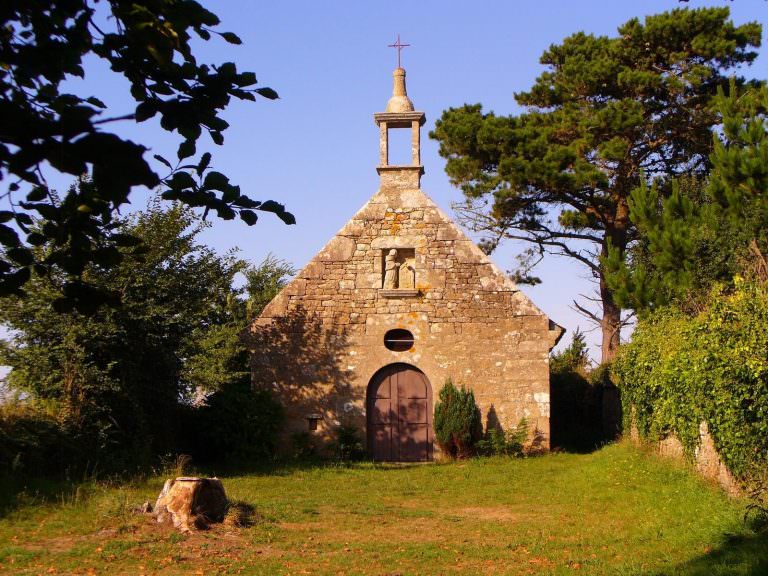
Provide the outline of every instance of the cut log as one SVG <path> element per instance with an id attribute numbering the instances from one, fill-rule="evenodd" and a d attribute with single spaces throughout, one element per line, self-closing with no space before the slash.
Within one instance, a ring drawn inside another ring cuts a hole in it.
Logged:
<path id="1" fill-rule="evenodd" d="M 175 527 L 183 532 L 187 532 L 195 528 L 204 530 L 209 524 L 223 521 L 227 508 L 227 499 L 221 481 L 217 478 L 180 477 L 175 479 L 167 479 L 155 505 L 153 514 L 159 523 L 172 522 Z"/>

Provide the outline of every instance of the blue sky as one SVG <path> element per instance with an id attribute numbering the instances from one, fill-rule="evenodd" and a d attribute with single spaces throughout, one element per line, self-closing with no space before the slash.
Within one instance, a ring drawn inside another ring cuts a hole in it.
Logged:
<path id="1" fill-rule="evenodd" d="M 472 2 L 434 1 L 290 1 L 266 2 L 209 0 L 202 2 L 222 18 L 221 31 L 234 31 L 244 42 L 236 47 L 216 39 L 198 44 L 198 60 L 210 62 L 234 61 L 239 69 L 255 71 L 261 85 L 277 89 L 281 100 L 235 103 L 224 114 L 231 125 L 222 148 L 205 143 L 197 151 L 212 150 L 215 166 L 253 198 L 278 200 L 297 216 L 298 224 L 290 227 L 265 214 L 256 226 L 213 220 L 203 240 L 222 252 L 237 246 L 242 257 L 257 263 L 270 252 L 301 268 L 377 189 L 378 134 L 372 115 L 383 110 L 391 92 L 391 73 L 396 64 L 396 52 L 388 47 L 398 34 L 413 47 L 403 50 L 403 65 L 407 71 L 408 92 L 417 109 L 426 112 L 427 120 L 422 136 L 422 158 L 426 171 L 421 187 L 450 215 L 450 204 L 461 199 L 460 192 L 449 184 L 435 142 L 425 137 L 444 108 L 481 101 L 485 109 L 504 114 L 519 112 L 512 93 L 527 89 L 544 68 L 537 61 L 547 47 L 578 31 L 614 35 L 617 27 L 629 19 L 681 7 L 727 5 L 736 24 L 756 20 L 768 25 L 768 2 L 762 0 L 694 1 L 684 4 L 671 0 L 618 1 L 598 0 L 480 1 Z M 569 307 L 573 297 L 595 290 L 585 278 L 586 271 L 565 259 L 550 258 L 538 269 L 543 285 L 524 289 L 545 312 L 570 331 L 588 323 Z M 117 114 L 133 110 L 125 84 L 94 60 L 88 63 L 86 85 Z M 151 123 L 133 126 L 128 123 L 115 129 L 152 148 L 151 153 L 174 157 L 176 140 Z M 503 270 L 514 266 L 513 256 L 522 246 L 504 245 L 492 257 Z M 744 75 L 765 78 L 767 59 L 763 54 Z M 594 357 L 598 355 L 596 331 L 588 336 Z M 141 208 L 148 194 L 135 194 L 134 207 Z M 65 188 L 68 181 L 51 178 L 52 185 Z"/>

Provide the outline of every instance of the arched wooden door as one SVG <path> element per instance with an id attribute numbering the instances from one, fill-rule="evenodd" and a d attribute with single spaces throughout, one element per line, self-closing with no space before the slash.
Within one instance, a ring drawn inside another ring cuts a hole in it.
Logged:
<path id="1" fill-rule="evenodd" d="M 375 461 L 422 461 L 431 460 L 433 455 L 432 408 L 432 392 L 430 384 L 423 372 L 407 364 L 393 364 L 378 371 L 370 381 L 367 392 L 367 422 L 369 450 Z"/>

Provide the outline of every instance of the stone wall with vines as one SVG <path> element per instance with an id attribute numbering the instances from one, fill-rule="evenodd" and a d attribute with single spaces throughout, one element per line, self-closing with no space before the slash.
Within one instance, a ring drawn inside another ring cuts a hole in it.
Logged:
<path id="1" fill-rule="evenodd" d="M 713 290 L 708 308 L 693 318 L 673 309 L 658 309 L 639 322 L 630 343 L 623 347 L 612 371 L 621 390 L 625 419 L 632 419 L 641 437 L 654 442 L 674 435 L 680 440 L 688 457 L 694 459 L 700 440 L 700 424 L 706 423 L 720 457 L 731 472 L 740 480 L 748 479 L 768 467 L 768 288 L 763 284 L 736 279 L 735 288 L 726 293 L 722 288 Z M 626 421 L 625 430 L 632 424 Z"/>

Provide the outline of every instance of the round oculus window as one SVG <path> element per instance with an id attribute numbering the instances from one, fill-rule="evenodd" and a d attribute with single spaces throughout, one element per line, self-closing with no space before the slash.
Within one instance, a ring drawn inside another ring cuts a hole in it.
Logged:
<path id="1" fill-rule="evenodd" d="M 413 346 L 414 342 L 414 336 L 410 331 L 403 329 L 393 329 L 386 332 L 384 339 L 384 344 L 387 349 L 398 352 L 410 350 Z"/>

